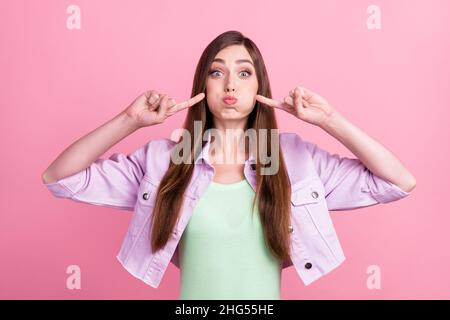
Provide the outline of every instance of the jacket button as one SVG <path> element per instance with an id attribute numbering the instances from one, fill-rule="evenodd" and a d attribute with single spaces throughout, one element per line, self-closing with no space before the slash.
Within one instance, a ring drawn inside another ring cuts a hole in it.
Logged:
<path id="1" fill-rule="evenodd" d="M 316 199 L 318 197 L 318 193 L 315 191 L 313 191 L 311 195 L 312 195 L 312 197 Z"/>
<path id="2" fill-rule="evenodd" d="M 312 264 L 308 262 L 308 263 L 305 264 L 305 268 L 307 269 L 311 269 L 312 265 Z"/>
<path id="3" fill-rule="evenodd" d="M 250 165 L 252 170 L 256 170 L 256 164 L 253 163 Z"/>
<path id="4" fill-rule="evenodd" d="M 148 200 L 149 198 L 149 194 L 148 193 L 144 193 L 143 195 L 143 199 Z"/>
<path id="5" fill-rule="evenodd" d="M 289 233 L 292 233 L 293 231 L 293 227 L 291 226 L 289 226 Z"/>

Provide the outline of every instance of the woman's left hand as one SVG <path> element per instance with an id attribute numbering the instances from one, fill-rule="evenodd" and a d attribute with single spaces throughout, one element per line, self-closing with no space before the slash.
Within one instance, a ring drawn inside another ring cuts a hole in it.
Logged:
<path id="1" fill-rule="evenodd" d="M 284 97 L 284 102 L 279 101 L 259 95 L 256 95 L 256 100 L 266 105 L 284 110 L 285 111 L 304 121 L 320 127 L 327 122 L 327 121 L 333 114 L 337 112 L 327 101 L 326 99 L 306 88 L 298 86 L 289 92 L 289 96 Z"/>

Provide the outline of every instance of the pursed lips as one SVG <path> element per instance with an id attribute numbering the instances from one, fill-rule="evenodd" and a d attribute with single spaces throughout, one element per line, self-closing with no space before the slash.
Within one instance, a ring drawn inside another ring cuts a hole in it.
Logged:
<path id="1" fill-rule="evenodd" d="M 223 102 L 226 102 L 224 103 L 231 105 L 229 104 L 234 104 L 239 100 L 235 97 L 230 96 L 226 96 L 223 98 Z"/>

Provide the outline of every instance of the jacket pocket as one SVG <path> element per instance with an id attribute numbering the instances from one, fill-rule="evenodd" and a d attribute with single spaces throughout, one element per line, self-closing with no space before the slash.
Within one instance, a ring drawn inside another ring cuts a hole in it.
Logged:
<path id="1" fill-rule="evenodd" d="M 304 234 L 319 234 L 320 232 L 311 214 L 313 214 L 318 207 L 317 204 L 324 199 L 323 187 L 319 178 L 313 178 L 305 181 L 300 181 L 292 186 L 291 199 L 291 207 L 292 213 L 291 217 L 294 230 L 298 230 Z"/>
<path id="2" fill-rule="evenodd" d="M 141 237 L 143 236 L 148 237 L 150 232 L 150 221 L 154 214 L 154 210 L 156 202 L 157 194 L 159 186 L 159 183 L 153 181 L 145 175 L 138 192 L 138 196 L 137 205 L 134 218 L 132 222 L 133 225 L 132 230 L 136 235 Z M 178 220 L 172 232 L 174 235 L 178 233 L 178 227 L 179 222 Z"/>
<path id="3" fill-rule="evenodd" d="M 154 204 L 156 197 L 157 190 L 159 186 L 160 185 L 155 182 L 151 181 L 148 177 L 145 176 L 142 181 L 138 191 L 138 196 L 137 203 L 141 206 L 154 206 Z"/>
<path id="4" fill-rule="evenodd" d="M 158 185 L 145 176 L 144 176 L 139 187 L 137 195 L 138 198 L 136 202 L 135 212 L 130 223 L 130 230 L 131 234 L 138 237 L 141 236 L 147 236 L 149 232 L 149 225 L 150 219 L 153 215 L 153 212 L 157 193 Z"/>
<path id="5" fill-rule="evenodd" d="M 317 203 L 324 199 L 323 186 L 321 186 L 321 180 L 318 178 L 314 178 L 304 181 L 300 181 L 292 186 L 291 197 L 291 201 L 294 206 L 298 206 L 308 204 Z"/>

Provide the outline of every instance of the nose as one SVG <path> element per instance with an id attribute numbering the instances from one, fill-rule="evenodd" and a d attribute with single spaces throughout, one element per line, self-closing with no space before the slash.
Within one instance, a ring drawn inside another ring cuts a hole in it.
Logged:
<path id="1" fill-rule="evenodd" d="M 236 90 L 235 86 L 234 81 L 231 76 L 228 76 L 228 78 L 226 82 L 225 87 L 226 92 L 234 92 Z"/>

